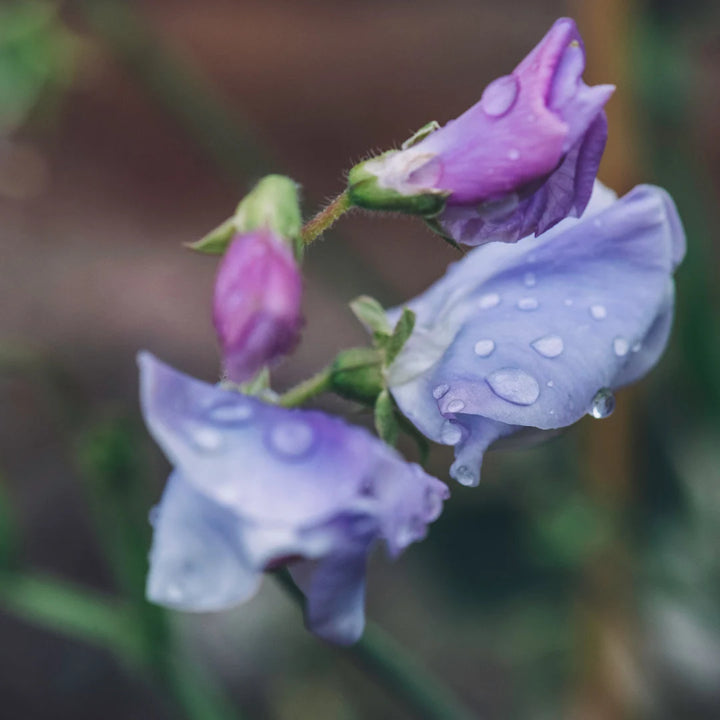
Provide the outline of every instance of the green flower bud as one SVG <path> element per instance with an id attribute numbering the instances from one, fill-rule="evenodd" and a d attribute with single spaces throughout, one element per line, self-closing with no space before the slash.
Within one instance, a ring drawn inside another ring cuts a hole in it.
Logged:
<path id="1" fill-rule="evenodd" d="M 374 348 L 352 348 L 339 353 L 332 366 L 331 383 L 331 389 L 342 397 L 369 405 L 373 405 L 384 386 L 381 354 Z"/>

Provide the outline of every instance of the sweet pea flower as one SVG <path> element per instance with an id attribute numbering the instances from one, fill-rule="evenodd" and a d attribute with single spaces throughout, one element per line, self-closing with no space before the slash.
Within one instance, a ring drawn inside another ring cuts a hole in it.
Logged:
<path id="1" fill-rule="evenodd" d="M 280 358 L 293 350 L 298 341 L 302 322 L 301 308 L 302 288 L 301 276 L 290 245 L 270 229 L 262 228 L 237 235 L 229 246 L 219 266 L 214 290 L 213 319 L 222 350 L 224 367 L 228 378 L 237 384 L 248 380 L 267 364 L 273 364 Z"/>
<path id="2" fill-rule="evenodd" d="M 588 413 L 599 418 L 613 411 L 613 390 L 639 379 L 656 364 L 668 340 L 674 304 L 673 272 L 685 253 L 685 236 L 673 202 L 664 190 L 649 185 L 639 186 L 620 199 L 597 181 L 592 201 L 581 219 L 566 219 L 549 232 L 513 245 L 492 243 L 473 250 L 408 306 L 416 313 L 416 328 L 389 371 L 389 386 L 401 411 L 431 440 L 454 446 L 456 458 L 450 474 L 464 485 L 478 484 L 483 453 L 495 440 L 518 433 L 545 433 L 571 425 Z"/>
<path id="3" fill-rule="evenodd" d="M 585 55 L 581 37 L 573 20 L 565 18 L 557 20 L 547 34 L 511 74 L 497 79 L 486 87 L 479 102 L 453 121 L 415 141 L 356 166 L 350 173 L 350 196 L 357 205 L 374 209 L 395 210 L 433 216 L 432 227 L 456 242 L 475 246 L 493 240 L 513 242 L 532 233 L 540 234 L 567 216 L 579 217 L 588 202 L 607 137 L 607 123 L 603 107 L 615 88 L 611 85 L 587 86 L 581 77 L 585 66 Z"/>
<path id="4" fill-rule="evenodd" d="M 191 378 L 167 366 L 146 352 L 139 355 L 142 409 L 148 428 L 174 467 L 160 504 L 154 512 L 154 533 L 147 590 L 150 601 L 184 611 L 216 611 L 245 602 L 257 592 L 263 572 L 286 564 L 307 598 L 306 623 L 313 633 L 333 643 L 350 644 L 361 636 L 364 624 L 365 565 L 372 546 L 383 539 L 392 558 L 426 534 L 427 525 L 439 516 L 448 488 L 366 431 L 321 412 L 286 409 Z"/>

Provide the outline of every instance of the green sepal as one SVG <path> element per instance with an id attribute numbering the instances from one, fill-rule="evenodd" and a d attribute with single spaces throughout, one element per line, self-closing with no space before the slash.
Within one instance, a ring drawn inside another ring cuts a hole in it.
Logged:
<path id="1" fill-rule="evenodd" d="M 249 395 L 258 395 L 270 388 L 270 372 L 266 365 L 252 379 L 240 385 L 240 391 Z"/>
<path id="2" fill-rule="evenodd" d="M 384 309 L 380 303 L 375 299 L 367 295 L 363 295 L 356 298 L 349 303 L 350 308 L 358 320 L 370 331 L 374 334 L 390 336 L 393 332 L 388 320 Z"/>
<path id="3" fill-rule="evenodd" d="M 198 241 L 186 244 L 190 249 L 207 254 L 223 254 L 235 234 L 247 233 L 260 228 L 268 228 L 281 237 L 291 242 L 297 258 L 302 256 L 302 243 L 299 239 L 302 225 L 302 218 L 299 204 L 297 184 L 288 177 L 279 175 L 269 175 L 262 179 L 239 204 L 234 215 Z"/>
<path id="4" fill-rule="evenodd" d="M 383 389 L 384 385 L 381 354 L 375 348 L 353 348 L 339 352 L 333 363 L 331 370 L 330 389 L 344 398 L 372 406 Z"/>
<path id="5" fill-rule="evenodd" d="M 373 210 L 390 211 L 423 216 L 435 216 L 445 208 L 445 200 L 448 194 L 444 192 L 430 192 L 413 195 L 404 195 L 393 189 L 379 186 L 378 176 L 366 169 L 367 163 L 377 161 L 377 157 L 354 166 L 348 174 L 348 194 L 350 202 L 355 206 Z M 385 157 L 398 151 L 391 150 L 378 157 Z"/>
<path id="6" fill-rule="evenodd" d="M 411 335 L 415 326 L 416 316 L 414 312 L 408 308 L 404 308 L 402 314 L 395 327 L 391 336 L 384 345 L 385 357 L 385 362 L 388 367 L 397 357 L 408 339 Z"/>
<path id="7" fill-rule="evenodd" d="M 384 389 L 378 396 L 374 408 L 374 416 L 375 426 L 379 437 L 389 445 L 394 446 L 397 442 L 399 431 L 399 424 L 396 416 L 394 402 L 388 390 Z"/>
<path id="8" fill-rule="evenodd" d="M 222 255 L 225 251 L 231 240 L 237 231 L 233 218 L 229 218 L 198 241 L 185 244 L 188 248 L 202 253 L 214 255 Z"/>
<path id="9" fill-rule="evenodd" d="M 428 227 L 442 238 L 448 244 L 459 252 L 464 253 L 463 248 L 452 238 L 444 231 L 436 218 L 432 217 L 433 218 L 425 218 L 425 222 Z"/>
<path id="10" fill-rule="evenodd" d="M 434 120 L 429 122 L 418 130 L 409 138 L 402 143 L 401 148 L 404 150 L 417 144 L 442 126 L 436 121 Z"/>

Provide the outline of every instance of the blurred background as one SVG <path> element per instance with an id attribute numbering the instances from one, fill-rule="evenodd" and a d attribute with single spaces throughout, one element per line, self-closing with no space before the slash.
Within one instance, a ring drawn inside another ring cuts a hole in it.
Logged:
<path id="1" fill-rule="evenodd" d="M 187 616 L 156 609 L 143 602 L 149 508 L 159 497 L 168 468 L 140 424 L 134 354 L 142 347 L 189 373 L 213 380 L 219 364 L 208 310 L 216 261 L 182 249 L 231 214 L 241 195 L 265 172 L 287 172 L 303 184 L 307 213 L 343 188 L 343 171 L 372 151 L 394 146 L 432 118 L 444 123 L 475 102 L 488 81 L 509 71 L 562 14 L 576 18 L 588 50 L 587 81 L 615 83 L 619 88 L 609 104 L 610 139 L 599 177 L 622 194 L 639 181 L 664 185 L 675 197 L 688 234 L 689 253 L 678 275 L 678 308 L 671 346 L 657 369 L 640 385 L 619 393 L 616 413 L 602 422 L 588 419 L 544 447 L 488 456 L 478 490 L 452 486 L 453 498 L 425 541 L 392 566 L 378 555 L 370 574 L 368 614 L 454 690 L 479 718 L 528 720 L 717 719 L 720 714 L 720 249 L 716 239 L 720 177 L 720 6 L 712 0 L 414 0 L 335 1 L 191 0 L 5 0 L 0 3 L 0 700 L 1 717 L 29 720 L 171 718 L 194 720 L 412 718 L 412 713 L 355 668 L 346 654 L 325 646 L 304 631 L 296 609 L 269 578 L 253 602 L 225 614 Z M 456 255 L 414 220 L 355 215 L 346 218 L 307 255 L 304 344 L 276 375 L 281 388 L 317 370 L 341 348 L 366 341 L 347 308 L 347 300 L 366 292 L 391 305 L 421 291 Z M 436 449 L 430 470 L 447 480 L 448 455 Z"/>

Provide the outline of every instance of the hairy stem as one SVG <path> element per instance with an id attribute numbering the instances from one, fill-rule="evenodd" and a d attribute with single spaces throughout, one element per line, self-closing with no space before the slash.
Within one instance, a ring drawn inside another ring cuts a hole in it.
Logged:
<path id="1" fill-rule="evenodd" d="M 318 238 L 322 233 L 336 222 L 340 217 L 351 209 L 350 201 L 348 192 L 344 191 L 330 202 L 324 209 L 319 212 L 302 227 L 301 234 L 301 238 L 304 245 L 308 245 Z"/>
<path id="2" fill-rule="evenodd" d="M 308 400 L 329 389 L 331 384 L 332 374 L 332 368 L 328 366 L 314 375 L 298 384 L 281 395 L 277 403 L 285 408 L 298 407 Z"/>

